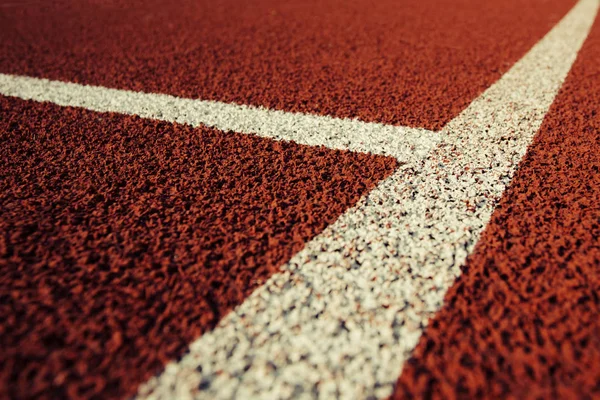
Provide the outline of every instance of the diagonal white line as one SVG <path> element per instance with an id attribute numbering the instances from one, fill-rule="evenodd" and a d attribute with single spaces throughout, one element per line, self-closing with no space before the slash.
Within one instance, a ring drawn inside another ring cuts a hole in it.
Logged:
<path id="1" fill-rule="evenodd" d="M 405 165 L 296 254 L 282 269 L 215 328 L 191 344 L 188 354 L 178 362 L 170 363 L 163 373 L 140 387 L 138 398 L 314 398 L 367 398 L 389 396 L 403 364 L 417 343 L 427 322 L 442 305 L 444 294 L 460 272 L 460 268 L 490 217 L 496 200 L 500 197 L 562 84 L 595 18 L 599 0 L 582 0 L 538 44 L 505 75 L 441 132 L 442 141 L 422 160 Z"/>
<path id="2" fill-rule="evenodd" d="M 203 100 L 179 98 L 169 95 L 138 92 L 14 75 L 0 74 L 0 94 L 31 100 L 51 102 L 63 106 L 80 107 L 101 112 L 114 112 L 167 121 L 188 124 L 193 126 L 204 125 L 222 130 L 253 134 L 274 139 L 293 141 L 302 144 L 392 156 L 403 162 L 423 157 L 438 141 L 439 135 L 426 129 L 386 125 L 379 123 L 369 123 L 361 121 L 264 109 L 265 108 Z"/>

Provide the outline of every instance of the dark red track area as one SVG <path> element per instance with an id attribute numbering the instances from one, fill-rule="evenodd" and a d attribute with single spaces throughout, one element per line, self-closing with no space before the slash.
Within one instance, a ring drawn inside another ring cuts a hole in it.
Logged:
<path id="1" fill-rule="evenodd" d="M 138 385 L 159 371 L 168 360 L 178 357 L 191 341 L 215 325 L 225 313 L 243 301 L 251 291 L 267 279 L 307 241 L 322 230 L 397 166 L 393 159 L 280 142 L 231 132 L 227 133 L 119 115 L 81 110 L 0 97 L 0 316 L 0 398 L 109 398 L 133 395 Z"/>
<path id="2" fill-rule="evenodd" d="M 572 70 L 492 219 L 458 281 L 447 294 L 445 306 L 430 323 L 411 360 L 407 364 L 398 382 L 395 398 L 527 398 L 600 398 L 600 188 L 600 73 L 600 22 L 596 22 Z"/>
<path id="3" fill-rule="evenodd" d="M 100 1 L 60 1 L 15 3 L 0 8 L 0 72 L 34 76 L 189 97 L 259 105 L 271 108 L 346 117 L 358 117 L 362 120 L 439 129 L 466 107 L 475 97 L 494 82 L 533 46 L 574 4 L 576 0 L 404 0 L 327 0 L 294 1 L 290 0 L 153 0 L 141 2 L 120 0 Z"/>

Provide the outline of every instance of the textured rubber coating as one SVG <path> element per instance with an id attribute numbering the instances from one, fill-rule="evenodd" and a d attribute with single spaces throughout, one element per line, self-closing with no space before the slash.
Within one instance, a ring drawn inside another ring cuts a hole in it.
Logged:
<path id="1" fill-rule="evenodd" d="M 396 167 L 395 159 L 273 141 L 268 139 L 106 113 L 100 113 L 0 97 L 0 316 L 0 398 L 108 398 L 132 395 L 139 384 L 160 370 L 165 362 L 180 356 L 186 345 L 217 322 L 312 238 Z"/>
<path id="2" fill-rule="evenodd" d="M 124 0 L 96 1 L 65 0 L 8 5 L 0 11 L 0 72 L 19 74 L 143 91 L 168 93 L 179 96 L 265 106 L 269 108 L 346 117 L 357 117 L 363 120 L 439 130 L 522 57 L 574 4 L 575 0 L 464 0 L 450 1 L 428 0 L 352 0 L 248 0 L 149 0 L 142 3 Z"/>
<path id="3" fill-rule="evenodd" d="M 582 398 L 600 397 L 600 240 L 600 115 L 597 108 L 600 103 L 600 23 L 596 22 L 566 81 L 512 182 L 457 282 L 448 292 L 444 307 L 430 323 L 412 358 L 405 366 L 396 388 L 395 398 Z"/>

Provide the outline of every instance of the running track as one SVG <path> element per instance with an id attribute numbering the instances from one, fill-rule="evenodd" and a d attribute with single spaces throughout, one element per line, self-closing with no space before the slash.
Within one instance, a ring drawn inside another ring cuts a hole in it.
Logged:
<path id="1" fill-rule="evenodd" d="M 0 2 L 0 398 L 387 398 L 591 398 L 600 396 L 600 210 L 597 204 L 600 197 L 600 25 L 595 21 L 599 0 L 417 1 L 219 1 L 153 0 L 140 4 L 116 1 Z"/>

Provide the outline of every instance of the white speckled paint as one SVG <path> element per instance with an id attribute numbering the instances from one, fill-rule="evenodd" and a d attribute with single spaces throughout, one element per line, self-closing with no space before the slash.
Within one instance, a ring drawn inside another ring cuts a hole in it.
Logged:
<path id="1" fill-rule="evenodd" d="M 0 74 L 0 94 L 30 100 L 50 102 L 58 105 L 78 107 L 100 112 L 114 112 L 194 126 L 202 125 L 211 127 L 224 131 L 252 134 L 277 140 L 294 141 L 301 144 L 392 156 L 403 161 L 423 157 L 437 141 L 438 134 L 424 129 L 395 126 L 322 116 L 271 110 L 260 107 L 232 104 L 214 101 L 180 98 L 163 94 L 146 93 L 22 76 Z"/>

